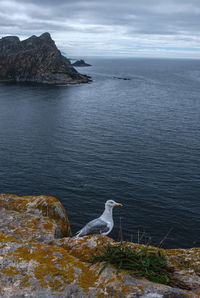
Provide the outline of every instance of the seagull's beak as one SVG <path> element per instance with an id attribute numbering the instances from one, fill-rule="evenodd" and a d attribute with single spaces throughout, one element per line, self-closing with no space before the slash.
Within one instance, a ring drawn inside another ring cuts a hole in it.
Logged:
<path id="1" fill-rule="evenodd" d="M 124 206 L 120 203 L 116 203 L 115 207 L 116 206 Z"/>

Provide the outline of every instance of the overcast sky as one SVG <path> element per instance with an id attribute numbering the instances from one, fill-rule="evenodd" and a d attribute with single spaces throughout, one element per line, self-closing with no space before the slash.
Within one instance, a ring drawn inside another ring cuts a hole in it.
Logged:
<path id="1" fill-rule="evenodd" d="M 60 50 L 64 51 L 69 56 L 106 56 L 173 57 L 200 58 L 200 0 L 69 0 L 0 0 L 0 37 L 7 35 L 17 35 L 22 39 L 34 34 L 39 35 L 44 32 L 49 32 L 52 36 Z"/>

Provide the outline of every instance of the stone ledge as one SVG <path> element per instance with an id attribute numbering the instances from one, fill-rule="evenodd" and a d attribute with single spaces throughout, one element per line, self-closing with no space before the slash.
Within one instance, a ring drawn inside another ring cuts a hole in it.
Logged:
<path id="1" fill-rule="evenodd" d="M 112 245 L 119 245 L 109 237 L 96 235 L 80 238 L 63 237 L 70 234 L 70 225 L 64 207 L 56 198 L 47 196 L 29 196 L 21 197 L 9 194 L 0 194 L 0 297 L 60 297 L 119 297 L 123 298 L 130 297 L 161 297 L 165 298 L 170 297 L 200 297 L 200 248 L 182 249 L 159 249 L 155 247 L 147 247 L 150 251 L 155 252 L 156 251 L 165 256 L 170 266 L 174 268 L 172 279 L 171 286 L 164 285 L 151 282 L 143 278 L 137 278 L 129 271 L 123 270 L 117 271 L 114 267 L 109 266 L 99 275 L 102 264 L 98 263 L 93 265 L 89 262 L 94 254 L 99 254 L 107 243 L 112 243 Z M 141 249 L 142 245 L 128 242 L 122 244 L 128 246 L 134 251 Z"/>

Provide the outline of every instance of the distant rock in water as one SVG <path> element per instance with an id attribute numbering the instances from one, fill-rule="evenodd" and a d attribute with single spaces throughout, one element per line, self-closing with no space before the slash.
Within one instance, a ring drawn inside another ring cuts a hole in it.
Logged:
<path id="1" fill-rule="evenodd" d="M 21 42 L 17 36 L 11 36 L 3 37 L 0 41 L 0 81 L 13 82 L 31 82 L 53 84 L 67 84 L 86 83 L 90 81 L 90 77 L 79 73 L 73 67 L 69 59 L 63 56 L 56 46 L 49 33 L 45 33 L 38 37 L 34 35 L 27 39 L 22 41 Z"/>
<path id="2" fill-rule="evenodd" d="M 114 77 L 116 76 L 112 77 L 115 79 L 124 80 L 132 80 L 130 78 L 122 77 Z"/>
<path id="3" fill-rule="evenodd" d="M 82 60 L 78 60 L 72 64 L 73 66 L 78 67 L 86 67 L 91 66 L 91 65 L 87 63 L 83 60 L 81 59 Z"/>

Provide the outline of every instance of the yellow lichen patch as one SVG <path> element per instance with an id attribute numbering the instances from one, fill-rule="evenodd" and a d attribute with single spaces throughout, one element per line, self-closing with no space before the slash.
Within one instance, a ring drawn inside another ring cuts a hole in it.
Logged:
<path id="1" fill-rule="evenodd" d="M 29 281 L 29 279 L 32 277 L 28 275 L 25 275 L 24 279 L 20 282 L 22 283 L 20 283 L 22 287 L 30 287 L 31 285 Z"/>
<path id="2" fill-rule="evenodd" d="M 138 289 L 142 292 L 144 292 L 144 286 L 137 286 Z"/>
<path id="3" fill-rule="evenodd" d="M 15 235 L 17 235 L 15 234 L 20 235 L 22 231 L 21 230 L 20 228 L 17 228 L 13 230 L 13 234 Z"/>
<path id="4" fill-rule="evenodd" d="M 49 221 L 46 221 L 43 225 L 44 228 L 46 232 L 48 231 L 52 231 L 53 229 L 53 223 L 52 222 L 48 220 Z"/>
<path id="5" fill-rule="evenodd" d="M 21 242 L 13 237 L 8 236 L 2 233 L 0 233 L 0 242 L 14 242 L 19 243 Z"/>
<path id="6" fill-rule="evenodd" d="M 133 288 L 133 286 L 129 285 L 122 285 L 121 289 L 122 295 L 123 293 L 126 297 L 129 293 L 130 295 L 130 292 Z"/>
<path id="7" fill-rule="evenodd" d="M 32 219 L 30 223 L 29 221 L 29 225 L 31 225 L 31 227 L 36 227 L 37 228 L 40 223 L 40 218 L 37 217 L 37 218 Z"/>
<path id="8" fill-rule="evenodd" d="M 80 262 L 79 267 L 82 271 L 78 279 L 78 283 L 84 291 L 85 292 L 87 293 L 90 287 L 94 287 L 96 282 L 97 282 L 98 278 L 98 271 L 91 270 Z"/>
<path id="9" fill-rule="evenodd" d="M 9 276 L 14 276 L 18 274 L 21 274 L 19 270 L 15 269 L 17 268 L 13 266 L 11 266 L 5 269 L 1 269 L 0 272 L 5 274 Z"/>
<path id="10" fill-rule="evenodd" d="M 0 249 L 4 248 L 5 246 L 6 248 L 6 244 L 4 243 L 5 244 L 0 245 Z"/>
<path id="11" fill-rule="evenodd" d="M 65 286 L 67 286 L 62 283 L 64 282 L 62 282 L 57 279 L 56 280 L 56 275 L 55 278 L 53 281 L 49 281 L 48 284 L 48 286 L 52 289 L 54 289 L 54 291 L 60 292 L 65 289 Z"/>
<path id="12" fill-rule="evenodd" d="M 66 288 L 67 284 L 71 284 L 75 281 L 79 284 L 86 293 L 90 287 L 94 287 L 96 281 L 98 277 L 95 271 L 91 269 L 83 263 L 79 261 L 77 261 L 74 257 L 69 255 L 65 250 L 61 248 L 57 248 L 50 246 L 46 246 L 38 244 L 33 244 L 31 248 L 27 247 L 19 247 L 14 251 L 8 254 L 8 255 L 12 256 L 20 262 L 26 261 L 27 262 L 35 261 L 34 273 L 35 277 L 40 283 L 42 287 L 50 287 L 54 291 L 62 291 Z M 47 278 L 49 275 L 50 279 L 50 282 Z M 59 280 L 55 279 L 59 276 Z"/>
<path id="13" fill-rule="evenodd" d="M 97 293 L 97 297 L 100 298 L 104 298 L 105 296 L 105 294 L 103 293 Z"/>
<path id="14" fill-rule="evenodd" d="M 0 199 L 1 197 L 4 198 L 18 198 L 18 196 L 13 194 L 7 194 L 1 193 L 0 195 Z"/>

